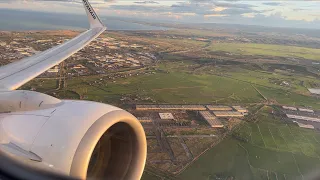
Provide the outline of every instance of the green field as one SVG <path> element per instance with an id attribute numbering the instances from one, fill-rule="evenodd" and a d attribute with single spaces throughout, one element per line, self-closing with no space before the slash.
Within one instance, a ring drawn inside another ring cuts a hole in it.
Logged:
<path id="1" fill-rule="evenodd" d="M 222 77 L 211 75 L 196 75 L 185 73 L 175 72 L 177 73 L 160 73 L 144 75 L 132 77 L 126 79 L 122 78 L 118 79 L 114 82 L 107 81 L 100 84 L 94 84 L 93 81 L 99 81 L 99 78 L 90 77 L 78 79 L 69 80 L 67 89 L 78 93 L 78 94 L 87 96 L 89 100 L 108 102 L 113 102 L 117 99 L 120 100 L 122 96 L 138 96 L 143 98 L 150 97 L 160 103 L 235 103 L 239 102 L 244 103 L 261 102 L 263 99 L 253 88 L 245 83 Z M 39 89 L 45 91 L 53 88 L 56 84 L 52 80 L 50 84 L 47 80 Z M 28 87 L 39 84 L 35 81 L 26 86 Z M 93 83 L 93 85 L 87 84 L 89 83 Z M 235 92 L 235 87 L 237 88 Z"/>
<path id="2" fill-rule="evenodd" d="M 160 103 L 212 103 L 217 102 L 222 103 L 235 102 L 240 101 L 245 103 L 254 102 L 258 102 L 262 99 L 256 91 L 251 87 L 249 87 L 244 83 L 220 77 L 207 75 L 195 75 L 183 73 L 158 73 L 156 74 L 140 76 L 127 79 L 120 79 L 113 83 L 109 83 L 105 86 L 100 86 L 103 90 L 97 88 L 92 91 L 88 90 L 88 95 L 95 99 L 95 95 L 90 93 L 99 93 L 104 94 L 106 102 L 110 97 L 122 95 L 138 95 L 141 97 L 151 97 Z M 77 84 L 74 88 L 72 84 L 68 87 L 76 91 L 77 91 Z M 234 92 L 235 85 L 238 89 L 238 92 Z M 101 98 L 98 94 L 96 97 Z M 86 87 L 90 88 L 94 87 Z"/>
<path id="3" fill-rule="evenodd" d="M 265 44 L 243 43 L 213 43 L 208 49 L 212 51 L 220 51 L 229 52 L 237 54 L 248 55 L 258 55 L 273 56 L 284 57 L 303 58 L 313 60 L 320 60 L 320 49 L 307 48 L 303 47 L 291 46 L 277 45 Z"/>
<path id="4" fill-rule="evenodd" d="M 306 96 L 292 92 L 279 89 L 274 89 L 263 87 L 261 87 L 257 86 L 257 87 L 261 93 L 269 99 L 272 100 L 274 100 L 280 104 L 282 104 L 294 106 L 302 106 L 309 107 L 311 106 L 313 108 L 320 109 L 320 103 L 317 99 L 310 96 Z"/>
<path id="5" fill-rule="evenodd" d="M 288 71 L 283 71 L 276 69 L 275 71 L 269 72 L 271 71 L 257 70 L 247 70 L 236 68 L 234 68 L 234 70 L 224 73 L 231 77 L 240 80 L 252 83 L 252 84 L 271 87 L 273 88 L 294 91 L 294 92 L 308 94 L 308 90 L 307 90 L 306 86 L 309 86 L 309 84 L 315 82 L 320 83 L 319 79 L 315 77 L 309 76 L 308 75 L 306 71 L 302 72 L 289 73 Z M 285 81 L 291 85 L 287 86 L 281 86 L 281 83 Z"/>
<path id="6" fill-rule="evenodd" d="M 82 97 L 85 100 L 90 100 L 118 105 L 121 104 L 120 98 L 127 97 L 134 99 L 138 99 L 136 103 L 189 103 L 232 104 L 241 104 L 260 103 L 265 102 L 264 97 L 271 101 L 276 103 L 289 105 L 311 107 L 315 109 L 320 109 L 320 104 L 318 100 L 310 96 L 308 90 L 300 84 L 308 84 L 313 82 L 320 83 L 319 79 L 312 77 L 293 75 L 278 74 L 262 71 L 251 71 L 247 69 L 231 67 L 225 67 L 211 70 L 210 66 L 205 66 L 209 69 L 202 70 L 198 73 L 189 69 L 199 66 L 198 64 L 188 61 L 181 63 L 183 61 L 169 62 L 161 63 L 156 66 L 157 70 L 152 73 L 145 74 L 141 73 L 137 76 L 133 76 L 125 78 L 118 78 L 113 81 L 104 76 L 91 76 L 78 78 L 74 78 L 67 80 L 67 88 L 54 94 L 60 98 L 71 99 Z M 49 92 L 56 88 L 56 80 L 34 80 L 25 86 L 24 88 L 36 87 L 36 90 L 42 92 Z M 274 84 L 270 79 L 280 81 L 278 82 L 286 81 L 290 83 L 289 87 L 280 86 L 280 84 Z M 258 89 L 262 95 L 257 92 Z"/>
<path id="7" fill-rule="evenodd" d="M 190 166 L 179 176 L 182 179 L 214 179 L 214 177 L 234 177 L 238 180 L 263 179 L 295 179 L 310 178 L 317 172 L 320 167 L 320 133 L 313 130 L 308 130 L 300 128 L 294 124 L 286 124 L 281 120 L 267 113 L 270 109 L 264 109 L 266 110 L 258 115 L 259 123 L 245 123 L 243 127 L 236 131 L 241 135 L 243 139 L 247 139 L 248 142 L 237 140 L 231 137 L 222 142 L 202 156 Z"/>

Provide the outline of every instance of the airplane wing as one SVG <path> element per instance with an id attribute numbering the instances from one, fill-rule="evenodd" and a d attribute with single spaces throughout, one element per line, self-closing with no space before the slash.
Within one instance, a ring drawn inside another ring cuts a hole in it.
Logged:
<path id="1" fill-rule="evenodd" d="M 58 178 L 56 174 L 70 176 L 79 179 L 140 179 L 143 173 L 147 155 L 147 148 L 145 132 L 140 122 L 131 114 L 119 108 L 106 104 L 89 101 L 60 100 L 54 97 L 34 91 L 14 90 L 55 65 L 61 62 L 85 46 L 98 36 L 106 29 L 102 24 L 99 18 L 90 5 L 87 0 L 82 0 L 90 23 L 90 29 L 71 40 L 43 52 L 8 65 L 0 67 L 0 170 L 11 177 L 21 179 L 35 179 L 34 173 L 38 179 L 46 179 L 47 177 L 38 176 L 39 172 L 35 173 L 24 166 L 18 167 L 18 171 L 23 173 L 17 173 L 15 167 L 3 160 L 3 155 L 18 160 L 18 164 L 52 173 L 55 173 L 51 179 Z M 102 154 L 101 158 L 96 158 L 96 154 Z M 26 174 L 31 176 L 27 178 Z M 1 180 L 2 175 L 0 171 Z"/>
<path id="2" fill-rule="evenodd" d="M 14 90 L 36 77 L 42 73 L 63 61 L 84 47 L 106 30 L 98 16 L 87 0 L 82 0 L 89 20 L 90 25 L 90 29 L 82 33 L 76 37 L 62 44 L 30 57 L 21 60 L 4 66 L 0 67 L 0 90 Z"/>

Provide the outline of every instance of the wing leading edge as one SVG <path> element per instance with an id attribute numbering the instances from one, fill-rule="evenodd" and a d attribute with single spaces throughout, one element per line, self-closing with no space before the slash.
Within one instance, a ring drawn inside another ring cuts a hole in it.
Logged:
<path id="1" fill-rule="evenodd" d="M 4 66 L 0 67 L 0 90 L 14 90 L 36 77 L 47 70 L 63 61 L 84 47 L 106 30 L 98 16 L 87 0 L 82 0 L 89 20 L 90 25 L 90 29 L 82 33 L 76 37 L 58 46 L 52 48 L 30 57 L 21 60 Z"/>

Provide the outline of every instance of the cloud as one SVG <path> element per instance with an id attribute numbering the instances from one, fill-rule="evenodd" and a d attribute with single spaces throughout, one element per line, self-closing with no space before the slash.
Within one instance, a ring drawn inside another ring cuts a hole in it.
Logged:
<path id="1" fill-rule="evenodd" d="M 216 17 L 223 17 L 227 15 L 219 14 L 208 14 L 203 16 L 205 17 L 203 18 Z"/>
<path id="2" fill-rule="evenodd" d="M 309 9 L 300 8 L 296 8 L 292 10 L 295 11 L 304 11 Z"/>
<path id="3" fill-rule="evenodd" d="M 17 2 L 29 3 L 34 2 L 58 2 L 73 3 L 82 4 L 82 0 L 0 0 L 0 3 Z M 104 4 L 118 1 L 116 0 L 90 0 L 90 4 Z"/>
<path id="4" fill-rule="evenodd" d="M 279 2 L 265 2 L 262 4 L 270 6 L 280 6 L 283 4 Z"/>
<path id="5" fill-rule="evenodd" d="M 302 23 L 294 20 L 299 20 L 298 17 L 302 20 L 308 19 L 310 22 L 315 23 L 315 19 L 320 17 L 320 11 L 317 7 L 316 2 L 306 1 L 290 1 L 290 3 L 285 2 L 273 1 L 266 2 L 266 1 L 259 2 L 252 0 L 243 1 L 233 0 L 165 0 L 167 1 L 152 0 L 90 0 L 90 3 L 97 9 L 99 9 L 99 13 L 102 16 L 112 16 L 144 18 L 164 20 L 179 19 L 179 21 L 190 22 L 219 22 L 253 24 L 279 25 L 286 24 L 290 25 Z M 37 11 L 50 12 L 56 11 L 61 12 L 65 12 L 77 14 L 83 13 L 81 3 L 82 0 L 0 0 L 0 8 L 15 9 L 21 9 Z M 278 11 L 282 12 L 284 14 L 274 14 Z"/>
<path id="6" fill-rule="evenodd" d="M 148 0 L 150 1 L 137 1 L 133 3 L 140 4 L 160 4 L 156 1 Z"/>
<path id="7" fill-rule="evenodd" d="M 218 12 L 222 11 L 228 8 L 224 7 L 218 7 L 220 6 L 216 7 L 213 9 L 213 11 Z"/>
<path id="8" fill-rule="evenodd" d="M 237 8 L 246 9 L 250 9 L 257 6 L 249 4 L 238 3 L 234 3 L 222 2 L 217 1 L 219 2 L 213 2 L 214 5 L 222 7 Z"/>

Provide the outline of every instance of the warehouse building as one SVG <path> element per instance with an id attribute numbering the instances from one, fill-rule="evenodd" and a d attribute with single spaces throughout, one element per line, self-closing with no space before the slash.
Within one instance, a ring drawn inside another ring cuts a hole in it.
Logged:
<path id="1" fill-rule="evenodd" d="M 242 117 L 244 116 L 241 112 L 235 111 L 213 111 L 214 115 L 217 117 Z"/>
<path id="2" fill-rule="evenodd" d="M 158 110 L 159 108 L 159 106 L 157 105 L 136 105 L 136 110 Z"/>
<path id="3" fill-rule="evenodd" d="M 294 119 L 306 121 L 316 122 L 320 122 L 320 119 L 318 118 L 303 116 L 294 115 L 290 114 L 286 114 L 287 117 L 291 119 Z"/>
<path id="4" fill-rule="evenodd" d="M 320 95 L 320 89 L 315 89 L 309 88 L 311 89 L 307 89 L 311 92 L 310 93 L 318 95 Z"/>
<path id="5" fill-rule="evenodd" d="M 247 109 L 240 106 L 232 106 L 233 109 L 239 112 L 244 113 L 248 113 L 248 110 Z"/>
<path id="6" fill-rule="evenodd" d="M 232 108 L 238 112 L 242 113 L 244 115 L 248 115 L 248 110 L 247 109 L 240 106 L 232 106 Z"/>
<path id="7" fill-rule="evenodd" d="M 173 120 L 174 118 L 175 117 L 171 114 L 173 113 L 159 113 L 159 116 L 161 120 Z"/>
<path id="8" fill-rule="evenodd" d="M 199 111 L 206 110 L 206 107 L 202 105 L 183 105 L 183 110 L 188 110 Z"/>
<path id="9" fill-rule="evenodd" d="M 286 110 L 297 111 L 297 108 L 293 107 L 286 106 L 282 106 L 282 108 Z"/>
<path id="10" fill-rule="evenodd" d="M 137 119 L 138 119 L 140 123 L 152 123 L 152 119 L 149 117 L 137 117 Z"/>
<path id="11" fill-rule="evenodd" d="M 232 108 L 228 106 L 216 105 L 208 105 L 206 106 L 209 110 L 214 111 L 232 111 Z"/>
<path id="12" fill-rule="evenodd" d="M 295 121 L 293 122 L 297 123 L 299 127 L 304 128 L 310 129 L 314 129 L 314 126 L 309 124 L 303 124 Z"/>
<path id="13" fill-rule="evenodd" d="M 313 113 L 315 112 L 311 109 L 299 108 L 298 107 L 299 111 L 304 112 Z"/>
<path id="14" fill-rule="evenodd" d="M 180 105 L 159 105 L 159 109 L 162 110 L 177 110 L 182 109 L 182 106 Z"/>
<path id="15" fill-rule="evenodd" d="M 191 110 L 195 111 L 206 110 L 206 107 L 202 105 L 136 105 L 136 110 Z"/>
<path id="16" fill-rule="evenodd" d="M 216 128 L 220 128 L 225 126 L 213 115 L 208 111 L 199 111 L 200 116 L 205 120 L 206 120 L 211 127 Z"/>

